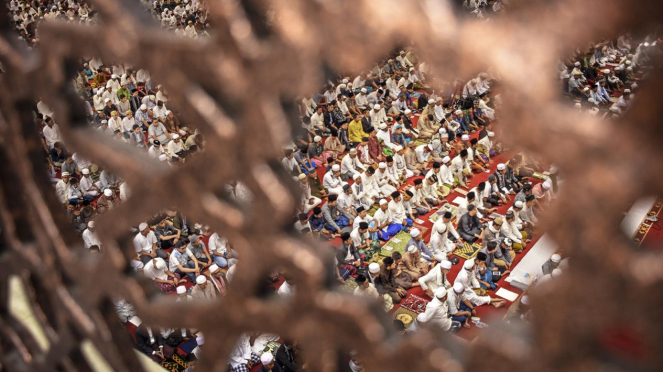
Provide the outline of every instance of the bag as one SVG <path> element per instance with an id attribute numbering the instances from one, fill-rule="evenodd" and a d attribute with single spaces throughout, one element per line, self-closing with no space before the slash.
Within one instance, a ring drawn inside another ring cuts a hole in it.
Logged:
<path id="1" fill-rule="evenodd" d="M 500 271 L 493 271 L 492 274 L 492 282 L 496 283 L 497 282 L 501 279 L 502 275 L 502 272 Z"/>

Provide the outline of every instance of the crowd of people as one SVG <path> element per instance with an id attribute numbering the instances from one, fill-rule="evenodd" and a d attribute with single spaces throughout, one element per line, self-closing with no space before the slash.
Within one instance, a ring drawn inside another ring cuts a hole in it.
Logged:
<path id="1" fill-rule="evenodd" d="M 500 278 L 509 274 L 517 258 L 540 233 L 537 217 L 559 192 L 563 182 L 556 167 L 501 144 L 499 128 L 500 80 L 488 70 L 464 82 L 439 82 L 428 76 L 428 68 L 412 48 L 404 47 L 363 72 L 342 75 L 326 82 L 320 91 L 297 98 L 301 130 L 282 154 L 281 165 L 301 188 L 301 197 L 293 214 L 293 232 L 322 242 L 335 251 L 334 271 L 339 283 L 356 282 L 355 295 L 383 301 L 387 310 L 407 297 L 410 289 L 420 287 L 431 300 L 406 331 L 435 327 L 452 333 L 471 326 L 479 306 L 503 307 L 507 302 L 495 294 Z M 78 75 L 73 82 L 87 107 L 90 126 L 115 139 L 142 149 L 149 156 L 176 167 L 204 151 L 204 136 L 192 125 L 184 122 L 173 107 L 168 107 L 168 92 L 150 77 L 149 71 L 121 64 L 107 65 L 94 58 L 81 61 Z M 179 301 L 208 301 L 224 295 L 241 255 L 228 240 L 199 221 L 192 221 L 177 210 L 165 210 L 134 227 L 132 268 L 153 282 L 157 289 Z M 590 114 L 619 116 L 631 107 L 637 85 L 653 59 L 660 53 L 661 40 L 649 38 L 637 46 L 628 33 L 615 40 L 604 40 L 568 57 L 559 67 L 563 98 Z M 91 253 L 104 252 L 94 224 L 97 216 L 111 210 L 131 196 L 126 183 L 79 154 L 68 149 L 57 123 L 57 117 L 42 100 L 35 105 L 35 116 L 57 197 Z M 295 340 L 282 340 L 277 334 L 246 334 L 241 337 L 229 361 L 230 372 L 245 372 L 262 363 L 259 369 L 292 372 L 307 368 Z M 94 24 L 96 12 L 80 0 L 54 1 L 11 0 L 9 9 L 22 38 L 31 46 L 38 46 L 38 22 L 55 19 Z M 158 361 L 166 361 L 178 346 L 196 340 L 187 360 L 192 371 L 204 340 L 201 330 L 155 330 L 137 321 L 131 305 L 118 298 L 117 308 L 121 321 L 138 323 L 134 334 L 138 350 Z M 199 0 L 144 1 L 158 22 L 180 36 L 199 37 L 207 36 L 206 12 Z M 281 297 L 296 296 L 297 282 L 286 272 L 276 271 L 265 280 L 265 285 Z M 544 264 L 535 286 L 545 286 L 568 266 L 568 259 L 555 254 Z M 454 212 L 446 209 L 432 225 L 429 235 L 421 231 L 421 221 L 451 204 L 450 194 L 463 193 Z M 409 235 L 405 250 L 383 257 L 379 255 L 385 244 L 402 231 Z M 504 1 L 465 1 L 465 5 L 477 14 L 502 11 Z M 242 203 L 252 202 L 250 190 L 236 181 L 226 187 L 229 195 Z M 463 262 L 453 252 L 465 243 L 481 245 L 480 252 Z M 516 304 L 514 319 L 530 320 L 529 297 L 525 294 Z M 353 352 L 347 365 L 354 372 L 362 371 L 360 358 Z M 454 264 L 462 266 L 455 278 L 450 275 Z M 396 320 L 395 325 L 405 332 L 405 324 Z"/>

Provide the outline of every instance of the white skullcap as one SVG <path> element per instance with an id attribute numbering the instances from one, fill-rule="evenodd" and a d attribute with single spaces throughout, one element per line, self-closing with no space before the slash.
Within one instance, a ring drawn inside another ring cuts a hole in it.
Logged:
<path id="1" fill-rule="evenodd" d="M 469 139 L 469 135 L 465 134 L 464 133 L 461 137 L 461 140 L 464 141 L 468 141 Z"/>
<path id="2" fill-rule="evenodd" d="M 440 134 L 440 138 L 449 138 L 449 135 L 447 134 L 445 129 L 443 128 L 441 128 L 440 130 L 441 136 Z M 442 132 L 443 131 L 445 132 Z"/>
<path id="3" fill-rule="evenodd" d="M 144 222 L 139 224 L 139 231 L 141 231 L 145 230 L 148 226 L 148 224 Z"/>
<path id="4" fill-rule="evenodd" d="M 606 74 L 609 74 L 610 72 L 610 70 L 609 69 L 605 69 L 603 72 Z"/>
<path id="5" fill-rule="evenodd" d="M 166 115 L 168 115 L 172 113 L 170 110 L 167 110 L 166 113 Z"/>
<path id="6" fill-rule="evenodd" d="M 108 88 L 112 87 L 112 85 L 110 81 L 106 84 L 107 89 Z"/>
<path id="7" fill-rule="evenodd" d="M 164 154 L 161 154 L 158 159 L 161 161 L 167 161 L 168 159 L 168 155 Z"/>
<path id="8" fill-rule="evenodd" d="M 323 139 L 319 136 L 315 136 L 314 138 L 314 142 L 319 142 Z"/>
<path id="9" fill-rule="evenodd" d="M 342 82 L 343 84 L 347 84 L 349 80 L 347 79 L 343 79 Z"/>
<path id="10" fill-rule="evenodd" d="M 456 109 L 455 114 L 458 115 L 462 114 L 462 111 L 461 110 L 457 110 Z"/>
<path id="11" fill-rule="evenodd" d="M 555 268 L 552 272 L 552 274 L 551 274 L 553 278 L 559 277 L 562 273 L 562 270 L 558 268 Z"/>
<path id="12" fill-rule="evenodd" d="M 439 234 L 442 234 L 446 232 L 447 230 L 446 222 L 445 224 L 442 220 L 438 220 L 442 223 L 438 223 L 436 222 L 433 227 Z"/>
<path id="13" fill-rule="evenodd" d="M 417 251 L 417 247 L 413 245 L 411 245 L 407 248 L 407 252 L 413 253 Z"/>
<path id="14" fill-rule="evenodd" d="M 559 263 L 561 260 L 561 256 L 558 254 L 553 254 L 551 257 L 551 261 L 555 263 Z"/>
<path id="15" fill-rule="evenodd" d="M 529 305 L 530 303 L 529 297 L 528 295 L 524 295 L 521 299 L 521 301 L 520 302 L 525 305 Z"/>
<path id="16" fill-rule="evenodd" d="M 382 107 L 378 104 L 376 104 L 372 107 L 376 110 L 382 109 L 380 108 Z"/>
<path id="17" fill-rule="evenodd" d="M 443 269 L 450 270 L 452 266 L 452 264 L 451 262 L 447 260 L 443 260 L 440 264 L 441 268 Z"/>
<path id="18" fill-rule="evenodd" d="M 423 312 L 419 314 L 418 313 L 417 320 L 420 323 L 425 323 L 429 321 L 429 316 L 424 312 Z"/>
<path id="19" fill-rule="evenodd" d="M 445 156 L 442 160 L 442 163 L 446 164 L 447 163 L 451 160 L 449 156 Z"/>
<path id="20" fill-rule="evenodd" d="M 400 151 L 404 148 L 403 147 L 399 145 L 395 145 L 393 149 L 396 152 Z"/>
<path id="21" fill-rule="evenodd" d="M 173 134 L 172 137 L 173 140 L 180 138 L 179 134 Z"/>
<path id="22" fill-rule="evenodd" d="M 494 137 L 495 135 L 495 133 L 491 131 L 489 131 L 488 133 L 487 131 L 487 136 L 490 137 Z"/>
<path id="23" fill-rule="evenodd" d="M 340 166 L 338 164 L 334 164 L 331 168 L 331 170 L 335 172 L 335 171 L 339 171 L 340 170 Z"/>
<path id="24" fill-rule="evenodd" d="M 625 63 L 627 65 L 631 65 L 632 62 L 630 60 L 626 60 Z"/>
<path id="25" fill-rule="evenodd" d="M 583 91 L 588 91 L 590 89 L 587 85 L 584 89 L 583 87 Z"/>
<path id="26" fill-rule="evenodd" d="M 187 292 L 187 291 L 185 286 L 178 286 L 176 292 L 177 290 L 177 294 L 183 294 Z"/>
<path id="27" fill-rule="evenodd" d="M 104 119 L 104 120 L 101 121 L 102 124 L 107 124 L 108 122 L 108 121 Z"/>
<path id="28" fill-rule="evenodd" d="M 381 199 L 379 202 L 379 205 L 384 205 L 388 203 L 389 202 L 385 199 Z"/>
<path id="29" fill-rule="evenodd" d="M 543 183 L 542 184 L 542 188 L 545 190 L 549 190 L 551 186 L 549 182 L 547 181 Z"/>
<path id="30" fill-rule="evenodd" d="M 509 238 L 505 238 L 503 241 L 503 243 L 507 246 L 512 246 L 513 243 L 511 239 Z"/>
<path id="31" fill-rule="evenodd" d="M 157 258 L 156 260 L 155 267 L 160 270 L 165 268 L 166 266 L 166 264 L 163 258 Z"/>
<path id="32" fill-rule="evenodd" d="M 428 104 L 434 104 L 435 102 L 435 100 L 433 99 L 429 99 L 428 102 Z"/>
<path id="33" fill-rule="evenodd" d="M 411 113 L 411 110 L 410 109 L 406 109 L 405 111 L 404 109 L 404 114 L 406 114 L 406 115 Z"/>
<path id="34" fill-rule="evenodd" d="M 116 74 L 112 74 L 111 77 L 112 79 L 116 79 L 117 77 L 117 75 Z"/>
<path id="35" fill-rule="evenodd" d="M 414 237 L 412 238 L 419 236 L 420 232 L 420 230 L 416 228 L 413 228 L 410 232 L 411 237 Z"/>
<path id="36" fill-rule="evenodd" d="M 615 112 L 615 113 L 619 113 L 619 109 L 616 105 L 612 105 L 609 110 Z"/>
<path id="37" fill-rule="evenodd" d="M 359 173 L 355 173 L 353 176 L 353 180 L 356 180 L 361 177 L 361 174 Z"/>
<path id="38" fill-rule="evenodd" d="M 95 224 L 94 221 L 89 221 L 87 225 L 89 227 L 95 228 L 94 227 Z"/>
<path id="39" fill-rule="evenodd" d="M 438 131 L 438 133 L 442 134 L 446 134 L 447 132 L 445 128 L 441 127 Z"/>
<path id="40" fill-rule="evenodd" d="M 155 99 L 155 95 L 149 95 L 149 97 L 152 101 L 153 100 Z"/>
<path id="41" fill-rule="evenodd" d="M 262 354 L 260 358 L 262 364 L 264 365 L 268 364 L 272 362 L 274 358 L 271 352 L 266 352 Z"/>
<path id="42" fill-rule="evenodd" d="M 472 269 L 474 265 L 474 261 L 470 260 L 466 260 L 463 266 L 464 268 L 464 269 L 468 270 Z"/>
<path id="43" fill-rule="evenodd" d="M 367 89 L 365 88 L 363 88 L 359 91 L 362 93 L 366 93 L 367 91 Z"/>
<path id="44" fill-rule="evenodd" d="M 464 290 L 464 285 L 460 282 L 456 282 L 453 286 L 453 288 L 454 292 L 459 294 L 463 292 Z"/>
<path id="45" fill-rule="evenodd" d="M 443 297 L 447 295 L 447 290 L 443 287 L 441 287 L 436 290 L 435 290 L 434 294 L 438 299 L 442 299 Z"/>
<path id="46" fill-rule="evenodd" d="M 428 144 L 427 147 L 428 148 L 431 150 L 433 150 L 433 145 L 432 144 Z"/>
<path id="47" fill-rule="evenodd" d="M 112 195 L 112 191 L 109 189 L 105 189 L 104 191 L 104 195 L 108 197 L 110 197 Z"/>
<path id="48" fill-rule="evenodd" d="M 522 201 L 515 201 L 514 206 L 515 208 L 522 209 L 523 207 L 523 205 Z"/>
<path id="49" fill-rule="evenodd" d="M 632 68 L 634 67 L 630 66 L 626 68 L 626 70 L 631 71 L 634 69 Z"/>
<path id="50" fill-rule="evenodd" d="M 105 103 L 112 101 L 108 98 L 107 97 L 104 101 L 104 103 Z"/>
<path id="51" fill-rule="evenodd" d="M 205 284 L 207 281 L 206 277 L 202 275 L 198 275 L 200 276 L 197 276 L 196 281 L 197 284 Z"/>
<path id="52" fill-rule="evenodd" d="M 583 107 L 582 106 L 581 103 L 577 102 L 579 103 L 575 103 L 574 107 L 579 108 Z"/>
<path id="53" fill-rule="evenodd" d="M 380 129 L 385 129 L 387 128 L 387 124 L 383 122 L 383 124 L 382 122 L 379 126 Z"/>
<path id="54" fill-rule="evenodd" d="M 143 103 L 140 107 L 141 110 L 146 110 L 147 108 L 148 107 L 144 104 Z"/>
<path id="55" fill-rule="evenodd" d="M 89 169 L 85 168 L 83 169 L 82 170 L 82 174 L 84 175 L 88 175 L 90 173 Z"/>
<path id="56" fill-rule="evenodd" d="M 387 166 L 387 164 L 383 162 L 380 162 L 378 166 L 381 169 L 385 169 Z"/>
<path id="57" fill-rule="evenodd" d="M 580 62 L 575 62 L 574 66 L 575 65 L 576 66 L 580 66 L 581 65 Z"/>
<path id="58" fill-rule="evenodd" d="M 505 170 L 506 168 L 505 164 L 501 163 L 497 165 L 497 170 Z"/>
<path id="59" fill-rule="evenodd" d="M 631 93 L 631 90 L 630 89 L 626 89 L 625 88 L 624 93 Z"/>
<path id="60" fill-rule="evenodd" d="M 210 273 L 214 273 L 215 272 L 220 269 L 219 268 L 218 265 L 214 264 L 212 264 L 209 268 Z"/>
<path id="61" fill-rule="evenodd" d="M 380 270 L 380 265 L 376 262 L 372 262 L 374 263 L 369 264 L 368 268 L 369 272 L 374 274 L 379 272 Z"/>
<path id="62" fill-rule="evenodd" d="M 62 171 L 61 176 L 70 176 L 70 173 L 68 172 L 63 172 Z"/>

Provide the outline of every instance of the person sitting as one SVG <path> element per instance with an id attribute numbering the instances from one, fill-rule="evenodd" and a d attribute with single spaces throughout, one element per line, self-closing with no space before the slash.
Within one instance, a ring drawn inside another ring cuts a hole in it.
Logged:
<path id="1" fill-rule="evenodd" d="M 354 279 L 358 286 L 353 293 L 355 296 L 366 297 L 372 299 L 376 299 L 380 296 L 375 286 L 362 274 L 360 274 Z"/>
<path id="2" fill-rule="evenodd" d="M 498 298 L 492 298 L 486 295 L 478 295 L 477 292 L 484 294 L 488 292 L 481 288 L 478 278 L 475 261 L 473 258 L 465 261 L 462 268 L 458 274 L 454 282 L 454 287 L 458 282 L 463 286 L 466 299 L 470 301 L 470 303 L 476 306 L 479 306 L 491 304 L 497 308 L 504 306 L 505 300 Z"/>
<path id="3" fill-rule="evenodd" d="M 278 349 L 276 353 L 276 358 L 277 362 L 284 372 L 296 372 L 301 370 L 301 367 L 297 363 L 297 356 L 298 352 L 297 347 L 297 342 L 294 340 L 284 339 L 283 343 Z"/>
<path id="4" fill-rule="evenodd" d="M 402 256 L 402 265 L 401 269 L 411 274 L 416 280 L 420 277 L 428 272 L 428 262 L 422 258 L 420 253 L 416 246 L 409 246 L 405 253 Z M 411 286 L 419 286 L 418 282 Z"/>
<path id="5" fill-rule="evenodd" d="M 484 229 L 477 215 L 476 207 L 471 203 L 467 208 L 468 212 L 461 217 L 458 224 L 458 232 L 462 239 L 470 243 L 472 243 L 477 240 L 480 239 Z"/>
<path id="6" fill-rule="evenodd" d="M 84 243 L 85 248 L 90 249 L 93 247 L 101 248 L 101 241 L 98 236 L 95 229 L 95 222 L 90 220 L 87 224 L 87 229 L 83 230 L 82 236 Z"/>
<path id="7" fill-rule="evenodd" d="M 212 285 L 209 284 L 207 278 L 203 275 L 198 275 L 196 278 L 196 284 L 191 291 L 191 295 L 194 300 L 212 300 L 216 298 L 216 293 Z"/>
<path id="8" fill-rule="evenodd" d="M 460 323 L 465 328 L 470 328 L 470 320 L 472 316 L 476 316 L 476 311 L 473 306 L 464 293 L 464 288 L 461 283 L 457 283 L 453 286 L 453 290 L 448 290 L 447 292 L 448 296 L 447 301 L 449 316 L 450 314 L 452 320 Z"/>
<path id="9" fill-rule="evenodd" d="M 244 332 L 240 337 L 234 349 L 229 358 L 230 372 L 248 372 L 253 366 L 258 364 L 261 360 L 259 355 L 251 351 L 250 335 Z"/>
<path id="10" fill-rule="evenodd" d="M 362 264 L 362 258 L 354 244 L 353 240 L 350 233 L 346 232 L 341 234 L 341 238 L 342 242 L 336 250 L 336 258 L 338 262 L 339 268 L 347 271 L 351 275 L 356 273 L 356 269 Z"/>
<path id="11" fill-rule="evenodd" d="M 468 179 L 473 177 L 467 158 L 468 158 L 468 153 L 467 149 L 464 149 L 452 160 L 449 167 L 454 177 L 454 184 L 459 185 L 464 187 L 468 184 Z"/>
<path id="12" fill-rule="evenodd" d="M 215 264 L 222 268 L 230 267 L 234 265 L 238 262 L 238 253 L 234 250 L 225 237 L 221 237 L 215 232 L 209 237 L 208 246 L 209 250 L 212 254 L 212 257 Z M 306 215 L 304 215 L 304 221 L 308 222 Z"/>
<path id="13" fill-rule="evenodd" d="M 193 284 L 202 269 L 193 253 L 187 248 L 187 244 L 182 241 L 178 241 L 175 245 L 173 251 L 170 256 L 169 265 L 169 270 L 174 273 L 179 274 L 183 279 L 183 275 L 187 275 Z"/>
<path id="14" fill-rule="evenodd" d="M 315 234 L 320 234 L 325 226 L 325 219 L 323 215 L 322 211 L 320 207 L 314 207 L 312 213 L 309 217 L 309 224 L 311 231 Z"/>
<path id="15" fill-rule="evenodd" d="M 430 262 L 435 260 L 435 258 L 426 245 L 424 241 L 420 230 L 416 228 L 410 229 L 411 238 L 406 245 L 406 247 L 410 247 L 412 245 L 416 247 L 420 251 L 421 255 L 426 261 Z"/>
<path id="16" fill-rule="evenodd" d="M 403 229 L 403 225 L 400 224 L 395 221 L 391 212 L 389 209 L 389 204 L 386 199 L 381 199 L 379 202 L 380 208 L 374 213 L 373 220 L 375 221 L 377 232 L 378 237 L 383 240 L 389 240 L 390 236 L 395 235 Z"/>
<path id="17" fill-rule="evenodd" d="M 560 255 L 556 253 L 551 256 L 551 258 L 544 263 L 541 268 L 543 275 L 552 274 L 552 271 L 558 267 L 561 261 L 561 255 Z"/>
<path id="18" fill-rule="evenodd" d="M 451 261 L 446 260 L 442 260 L 439 264 L 434 267 L 423 276 L 419 277 L 418 281 L 421 287 L 429 297 L 433 298 L 435 291 L 439 288 L 450 288 L 451 284 L 448 279 L 448 275 L 452 267 Z"/>
<path id="19" fill-rule="evenodd" d="M 144 222 L 139 225 L 139 233 L 134 237 L 133 241 L 134 249 L 139 256 L 141 261 L 144 265 L 154 258 L 159 257 L 163 259 L 168 259 L 168 254 L 164 251 L 158 248 L 156 236 L 147 223 Z"/>
<path id="20" fill-rule="evenodd" d="M 276 362 L 272 353 L 268 351 L 262 354 L 260 358 L 262 365 L 257 372 L 283 372 L 282 368 Z"/>
<path id="21" fill-rule="evenodd" d="M 513 211 L 507 211 L 504 221 L 500 230 L 500 234 L 505 237 L 510 239 L 513 243 L 513 248 L 516 253 L 519 253 L 527 247 L 527 233 L 523 231 L 519 231 L 515 221 L 515 215 Z"/>
<path id="22" fill-rule="evenodd" d="M 93 197 L 92 199 L 100 194 L 100 190 L 98 186 L 92 179 L 90 175 L 90 171 L 87 167 L 82 170 L 82 177 L 79 184 L 81 190 L 85 196 Z"/>
<path id="23" fill-rule="evenodd" d="M 448 238 L 450 231 L 457 242 L 461 239 L 458 233 L 450 222 L 451 216 L 451 212 L 445 212 L 442 219 L 440 219 L 433 225 L 431 237 L 429 243 L 430 250 L 437 261 L 440 262 L 447 259 L 448 255 L 452 253 L 456 248 L 456 244 Z M 447 218 L 447 214 L 450 216 Z"/>
<path id="24" fill-rule="evenodd" d="M 171 294 L 175 292 L 176 288 L 180 283 L 180 276 L 168 270 L 165 260 L 158 257 L 151 260 L 146 264 L 144 265 L 143 272 L 148 278 L 152 280 L 159 289 L 165 294 Z"/>
<path id="25" fill-rule="evenodd" d="M 369 226 L 367 222 L 360 222 L 358 226 L 351 231 L 350 235 L 354 246 L 362 257 L 364 261 L 369 261 L 375 253 L 379 252 L 380 248 L 380 244 L 377 240 L 373 240 L 370 238 L 370 234 L 368 230 Z"/>
<path id="26" fill-rule="evenodd" d="M 155 229 L 155 233 L 159 244 L 161 249 L 169 249 L 173 247 L 175 243 L 180 240 L 181 236 L 181 231 L 176 229 L 165 218 L 160 221 Z"/>
<path id="27" fill-rule="evenodd" d="M 441 287 L 436 290 L 432 301 L 427 304 L 426 309 L 424 313 L 426 318 L 428 318 L 427 324 L 435 325 L 444 331 L 453 332 L 460 328 L 460 324 L 456 322 L 455 326 L 452 320 L 449 316 L 447 300 L 447 290 Z"/>
<path id="28" fill-rule="evenodd" d="M 165 358 L 163 351 L 165 342 L 159 332 L 155 333 L 142 322 L 135 330 L 134 335 L 137 349 L 155 361 L 160 361 Z"/>
<path id="29" fill-rule="evenodd" d="M 400 286 L 396 283 L 396 264 L 391 257 L 384 258 L 380 274 L 376 279 L 376 286 L 379 292 L 389 295 L 392 299 L 393 303 L 400 303 L 407 293 L 405 289 Z"/>
<path id="30" fill-rule="evenodd" d="M 337 203 L 337 195 L 331 194 L 333 195 L 329 195 L 327 203 L 323 205 L 321 209 L 325 222 L 324 228 L 332 232 L 332 236 L 335 237 L 339 235 L 344 227 L 353 225 L 354 217 L 350 214 L 338 208 Z"/>
<path id="31" fill-rule="evenodd" d="M 114 197 L 113 192 L 110 188 L 104 190 L 103 194 L 97 201 L 97 213 L 101 214 L 111 209 L 119 203 Z"/>
<path id="32" fill-rule="evenodd" d="M 485 247 L 490 242 L 496 240 L 500 238 L 500 231 L 503 221 L 501 217 L 497 217 L 492 221 L 488 222 L 487 226 L 484 230 L 481 238 L 482 240 L 482 246 Z"/>
<path id="33" fill-rule="evenodd" d="M 224 278 L 223 273 L 220 269 L 216 264 L 212 264 L 209 268 L 210 275 L 209 280 L 216 291 L 221 295 L 225 295 L 226 291 L 226 278 Z"/>
<path id="34" fill-rule="evenodd" d="M 212 264 L 212 260 L 208 251 L 199 236 L 193 234 L 188 236 L 189 243 L 186 249 L 193 253 L 197 261 L 201 267 L 201 270 L 208 267 Z"/>

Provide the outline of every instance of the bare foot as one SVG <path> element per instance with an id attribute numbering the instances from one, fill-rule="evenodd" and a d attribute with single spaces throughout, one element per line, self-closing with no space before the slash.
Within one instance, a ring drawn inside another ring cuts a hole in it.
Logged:
<path id="1" fill-rule="evenodd" d="M 464 325 L 463 323 L 463 328 L 470 328 L 471 327 L 469 323 L 465 323 Z"/>
<path id="2" fill-rule="evenodd" d="M 505 305 L 505 302 L 495 302 L 491 304 L 493 305 L 493 306 L 497 308 L 499 308 Z"/>

